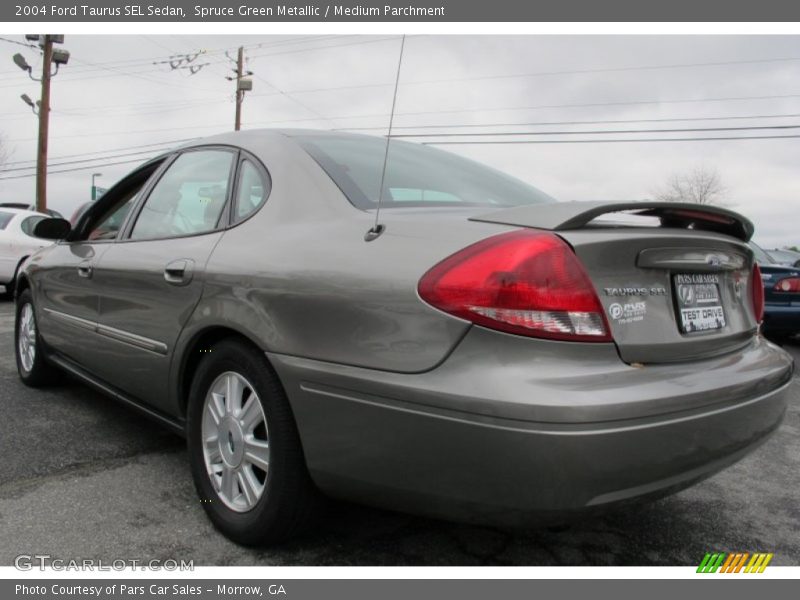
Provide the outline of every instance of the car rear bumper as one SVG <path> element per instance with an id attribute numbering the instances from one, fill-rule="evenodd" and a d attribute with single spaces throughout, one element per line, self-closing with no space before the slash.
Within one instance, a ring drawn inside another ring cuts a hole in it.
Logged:
<path id="1" fill-rule="evenodd" d="M 664 495 L 708 476 L 743 457 L 780 425 L 793 369 L 792 357 L 760 338 L 734 353 L 694 363 L 633 367 L 620 362 L 612 345 L 539 342 L 473 328 L 451 356 L 435 370 L 413 375 L 380 372 L 269 354 L 286 388 L 295 413 L 310 471 L 319 488 L 332 495 L 381 506 L 454 519 L 514 523 L 557 520 L 571 514 L 643 496 Z"/>

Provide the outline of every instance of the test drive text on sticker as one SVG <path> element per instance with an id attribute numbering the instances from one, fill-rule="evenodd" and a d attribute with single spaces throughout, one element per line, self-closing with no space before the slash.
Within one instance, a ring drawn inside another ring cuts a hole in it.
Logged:
<path id="1" fill-rule="evenodd" d="M 688 333 L 696 331 L 703 331 L 719 329 L 725 326 L 725 321 L 724 312 L 721 306 L 715 306 L 713 307 L 685 309 L 681 309 L 681 318 L 684 331 Z"/>
<path id="2" fill-rule="evenodd" d="M 720 297 L 718 283 L 720 277 L 716 274 L 677 274 L 674 278 L 674 287 L 679 309 L 681 330 L 686 333 L 719 329 L 725 326 L 725 317 Z"/>

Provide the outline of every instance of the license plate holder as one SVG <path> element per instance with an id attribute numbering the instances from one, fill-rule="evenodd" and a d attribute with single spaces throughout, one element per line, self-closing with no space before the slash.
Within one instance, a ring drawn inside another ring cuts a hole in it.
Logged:
<path id="1" fill-rule="evenodd" d="M 685 334 L 693 334 L 720 330 L 726 326 L 726 320 L 719 287 L 719 274 L 700 274 L 674 274 L 673 279 L 673 289 L 676 300 L 678 323 L 680 331 Z"/>

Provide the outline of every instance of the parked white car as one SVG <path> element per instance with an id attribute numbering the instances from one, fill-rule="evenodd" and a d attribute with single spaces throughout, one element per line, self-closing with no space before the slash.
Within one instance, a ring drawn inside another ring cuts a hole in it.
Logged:
<path id="1" fill-rule="evenodd" d="M 48 217 L 47 215 L 33 211 L 11 208 L 0 208 L 0 285 L 5 286 L 6 292 L 11 293 L 18 268 L 25 259 L 39 249 L 53 243 L 33 236 L 33 229 L 38 222 Z"/>

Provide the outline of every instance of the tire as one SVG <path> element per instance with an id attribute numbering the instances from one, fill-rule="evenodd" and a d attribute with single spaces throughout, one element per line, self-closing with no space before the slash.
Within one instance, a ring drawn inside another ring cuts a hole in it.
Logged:
<path id="1" fill-rule="evenodd" d="M 33 302 L 30 290 L 26 289 L 18 297 L 16 307 L 15 334 L 15 352 L 17 368 L 20 378 L 25 385 L 32 387 L 42 387 L 55 383 L 60 379 L 61 373 L 47 361 L 44 350 L 44 346 L 38 329 Z"/>
<path id="2" fill-rule="evenodd" d="M 188 401 L 187 438 L 190 463 L 194 482 L 203 507 L 215 527 L 231 540 L 249 546 L 277 544 L 299 533 L 312 524 L 320 505 L 320 497 L 308 474 L 299 436 L 288 400 L 275 372 L 264 356 L 246 344 L 233 340 L 224 340 L 214 346 L 199 364 L 192 383 Z M 215 440 L 208 444 L 203 443 L 204 438 Z"/>

